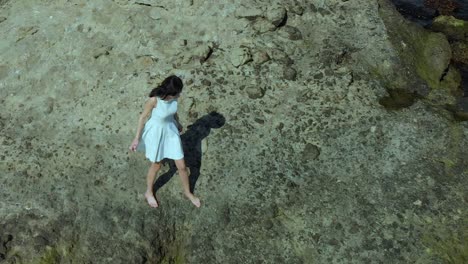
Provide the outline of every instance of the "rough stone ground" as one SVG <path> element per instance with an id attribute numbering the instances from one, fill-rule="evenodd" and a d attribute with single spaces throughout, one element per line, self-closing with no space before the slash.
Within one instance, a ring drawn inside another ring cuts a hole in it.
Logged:
<path id="1" fill-rule="evenodd" d="M 410 37 L 389 33 L 391 25 L 401 25 L 402 19 L 387 1 L 350 0 L 232 1 L 109 1 L 22 0 L 18 1 L 0 1 L 0 101 L 0 263 L 461 263 L 467 256 L 468 124 L 456 121 L 444 105 L 456 100 L 449 87 L 437 83 L 440 67 L 448 67 L 443 53 L 428 53 L 434 60 L 424 61 L 424 68 L 433 67 L 435 76 L 419 76 L 419 53 L 401 53 L 405 46 L 419 47 L 418 43 L 407 42 Z M 182 195 L 179 180 L 169 163 L 165 164 L 159 191 L 160 208 L 152 211 L 144 201 L 145 177 L 149 164 L 140 153 L 127 153 L 136 128 L 137 119 L 150 88 L 171 73 L 180 75 L 186 84 L 180 103 L 179 115 L 185 127 L 186 159 L 203 205 L 197 210 Z M 396 111 L 379 104 L 394 89 L 415 89 L 412 84 L 423 90 L 418 97 Z M 409 26 L 408 34 L 422 34 L 420 28 Z"/>

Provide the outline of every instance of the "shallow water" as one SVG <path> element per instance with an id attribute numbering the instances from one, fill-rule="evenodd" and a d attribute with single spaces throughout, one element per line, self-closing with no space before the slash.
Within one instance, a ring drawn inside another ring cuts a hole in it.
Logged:
<path id="1" fill-rule="evenodd" d="M 424 6 L 424 0 L 392 0 L 399 12 L 403 14 L 407 18 L 415 22 L 424 26 L 427 26 L 431 24 L 433 18 L 439 15 L 437 11 L 433 9 L 428 8 Z M 468 1 L 456 1 L 459 6 L 452 15 L 459 19 L 468 20 Z"/>

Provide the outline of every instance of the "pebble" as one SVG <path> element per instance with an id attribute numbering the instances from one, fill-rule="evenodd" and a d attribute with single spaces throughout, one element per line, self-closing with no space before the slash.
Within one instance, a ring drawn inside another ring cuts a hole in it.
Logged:
<path id="1" fill-rule="evenodd" d="M 283 26 L 279 32 L 280 36 L 292 40 L 299 40 L 303 39 L 302 34 L 299 29 L 296 28 L 291 26 Z"/>
<path id="2" fill-rule="evenodd" d="M 162 17 L 161 13 L 162 9 L 160 8 L 152 8 L 149 14 L 150 17 L 155 20 L 160 20 Z"/>
<path id="3" fill-rule="evenodd" d="M 207 80 L 208 79 L 203 79 L 201 83 L 205 86 L 211 86 L 211 81 Z"/>
<path id="4" fill-rule="evenodd" d="M 271 31 L 272 31 L 277 27 L 268 20 L 261 18 L 262 19 L 257 19 L 253 25 L 254 30 L 255 30 L 259 33 L 265 33 Z"/>
<path id="5" fill-rule="evenodd" d="M 295 81 L 297 78 L 297 72 L 294 68 L 290 67 L 286 67 L 283 72 L 283 78 L 287 80 L 290 80 Z"/>
<path id="6" fill-rule="evenodd" d="M 236 10 L 235 15 L 238 18 L 245 18 L 251 20 L 255 19 L 262 16 L 263 15 L 263 11 L 261 9 L 249 7 L 242 6 Z"/>
<path id="7" fill-rule="evenodd" d="M 253 63 L 259 65 L 264 63 L 270 60 L 270 58 L 267 52 L 263 51 L 257 51 L 259 52 L 255 52 L 252 57 L 253 61 Z"/>
<path id="8" fill-rule="evenodd" d="M 257 85 L 254 85 L 246 87 L 246 92 L 249 98 L 252 99 L 258 99 L 263 97 L 265 93 L 265 89 L 263 89 Z"/>
<path id="9" fill-rule="evenodd" d="M 305 159 L 310 160 L 315 160 L 319 157 L 321 152 L 319 147 L 310 143 L 307 143 L 304 149 L 302 157 L 303 156 Z"/>
<path id="10" fill-rule="evenodd" d="M 279 27 L 285 20 L 287 15 L 287 12 L 285 8 L 281 6 L 277 5 L 273 5 L 272 7 L 267 10 L 266 17 L 275 27 Z"/>
<path id="11" fill-rule="evenodd" d="M 232 64 L 236 67 L 243 65 L 252 60 L 252 57 L 249 49 L 245 47 L 238 47 L 240 48 L 233 49 L 230 55 L 230 60 Z"/>

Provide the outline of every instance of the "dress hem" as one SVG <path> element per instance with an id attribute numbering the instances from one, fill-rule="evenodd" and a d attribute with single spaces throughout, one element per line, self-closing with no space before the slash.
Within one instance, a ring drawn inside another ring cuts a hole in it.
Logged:
<path id="1" fill-rule="evenodd" d="M 182 159 L 185 157 L 183 156 L 179 158 L 164 157 L 158 161 L 154 160 L 156 161 L 151 160 L 150 158 L 146 156 L 146 159 L 154 163 L 156 162 L 160 162 L 165 159 L 178 160 Z"/>

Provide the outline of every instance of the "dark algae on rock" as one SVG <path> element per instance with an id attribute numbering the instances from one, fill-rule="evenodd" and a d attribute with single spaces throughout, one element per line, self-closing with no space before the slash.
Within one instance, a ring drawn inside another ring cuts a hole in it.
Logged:
<path id="1" fill-rule="evenodd" d="M 454 10 L 455 17 L 443 16 L 427 6 L 418 14 L 432 20 L 425 27 L 404 18 L 390 0 L 292 0 L 278 1 L 94 0 L 58 1 L 40 0 L 0 1 L 0 218 L 0 263 L 248 263 L 396 263 L 463 263 L 466 259 L 466 228 L 468 193 L 468 125 L 462 116 L 468 105 L 461 93 L 466 33 L 459 9 Z M 203 203 L 198 209 L 184 198 L 174 164 L 165 161 L 155 185 L 159 208 L 149 208 L 144 198 L 148 162 L 141 153 L 128 153 L 137 118 L 149 90 L 173 73 L 184 80 L 184 91 L 178 102 L 178 116 L 184 129 L 181 137 L 192 190 Z M 422 1 L 404 1 L 422 6 Z"/>
<path id="2" fill-rule="evenodd" d="M 395 0 L 394 2 L 398 10 L 409 19 L 418 21 L 430 31 L 443 33 L 447 39 L 450 47 L 445 49 L 450 50 L 451 66 L 445 69 L 440 79 L 441 84 L 450 94 L 454 98 L 449 102 L 445 102 L 446 108 L 453 113 L 455 119 L 463 121 L 466 120 L 467 113 L 463 106 L 465 101 L 464 97 L 468 96 L 468 62 L 466 54 L 468 49 L 468 22 L 462 19 L 468 19 L 468 2 L 464 1 L 444 0 L 433 0 L 415 1 Z M 431 16 L 418 16 L 422 12 L 431 13 Z M 422 70 L 424 76 L 428 76 L 433 73 L 430 71 L 426 73 Z M 440 92 L 439 94 L 431 97 L 440 99 Z M 434 88 L 434 80 L 428 84 Z"/>

